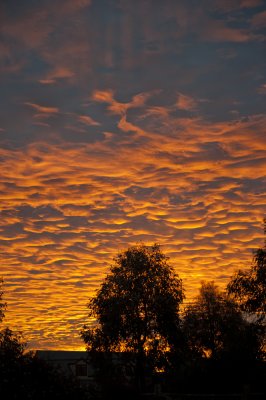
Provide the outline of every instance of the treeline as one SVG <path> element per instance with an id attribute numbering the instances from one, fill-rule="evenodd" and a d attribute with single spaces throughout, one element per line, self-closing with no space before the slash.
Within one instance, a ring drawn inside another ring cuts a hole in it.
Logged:
<path id="1" fill-rule="evenodd" d="M 110 354 L 117 352 L 133 354 L 134 363 L 134 379 L 131 386 L 127 384 L 129 391 L 126 397 L 136 398 L 133 389 L 137 392 L 149 391 L 152 384 L 159 380 L 165 391 L 179 393 L 233 393 L 242 391 L 245 384 L 252 392 L 265 391 L 265 322 L 266 300 L 266 248 L 257 249 L 250 270 L 238 272 L 230 281 L 225 291 L 221 291 L 213 282 L 209 283 L 203 282 L 198 295 L 192 303 L 187 306 L 183 304 L 185 297 L 182 281 L 169 264 L 169 259 L 162 252 L 159 245 L 155 244 L 151 247 L 141 244 L 129 248 L 116 257 L 109 273 L 95 296 L 91 298 L 88 305 L 90 318 L 94 318 L 98 323 L 94 326 L 84 326 L 81 335 L 87 346 L 88 351 L 96 357 L 104 354 L 110 363 Z M 117 398 L 117 382 L 120 378 L 120 389 L 126 390 L 121 381 L 121 374 L 115 375 L 115 365 L 110 369 L 106 380 L 106 371 L 100 370 L 104 363 L 98 363 L 99 377 L 103 391 L 103 398 L 113 398 Z M 112 397 L 109 390 L 114 384 L 114 393 Z"/>
<path id="2" fill-rule="evenodd" d="M 88 306 L 90 318 L 94 318 L 96 322 L 94 326 L 84 326 L 81 334 L 95 368 L 95 380 L 91 388 L 91 399 L 116 399 L 120 398 L 135 399 L 141 398 L 141 393 L 153 390 L 154 385 L 160 385 L 164 391 L 176 393 L 233 393 L 243 391 L 243 387 L 253 392 L 265 393 L 265 360 L 266 266 L 266 246 L 255 251 L 250 269 L 245 271 L 240 270 L 232 277 L 225 290 L 221 291 L 213 282 L 203 282 L 196 298 L 189 304 L 185 304 L 185 292 L 182 281 L 171 266 L 168 258 L 163 254 L 159 245 L 148 246 L 140 244 L 129 248 L 116 256 L 108 274 L 94 297 L 90 299 Z M 83 392 L 78 382 L 62 375 L 28 352 L 21 336 L 5 327 L 0 332 L 0 361 L 1 393 L 7 393 L 7 399 L 81 399 L 88 398 L 88 392 Z M 4 317 L 6 306 L 0 291 L 0 324 Z M 120 361 L 124 359 L 124 368 L 118 369 L 112 354 L 119 355 Z"/>
<path id="3" fill-rule="evenodd" d="M 2 328 L 0 331 L 0 398 L 11 400 L 19 399 L 38 400 L 75 400 L 84 400 L 87 398 L 84 393 L 75 380 L 61 374 L 43 361 L 34 356 L 34 352 L 26 351 L 26 344 L 21 334 L 13 331 L 8 328 Z M 0 290 L 0 324 L 2 326 L 6 305 L 2 300 L 3 292 Z"/>

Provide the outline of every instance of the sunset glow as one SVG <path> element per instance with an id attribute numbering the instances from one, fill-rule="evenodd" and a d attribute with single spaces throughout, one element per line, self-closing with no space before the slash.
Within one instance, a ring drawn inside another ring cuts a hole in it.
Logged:
<path id="1" fill-rule="evenodd" d="M 2 39 L 0 43 L 1 97 L 0 140 L 0 201 L 1 207 L 0 238 L 1 272 L 4 282 L 4 294 L 8 307 L 4 324 L 22 331 L 31 348 L 46 349 L 79 349 L 84 347 L 79 335 L 80 328 L 87 320 L 86 304 L 107 273 L 113 257 L 121 250 L 140 241 L 146 244 L 159 243 L 185 284 L 187 301 L 195 295 L 202 280 L 214 280 L 223 289 L 236 270 L 250 266 L 253 250 L 263 245 L 263 222 L 266 200 L 266 115 L 265 111 L 266 77 L 265 37 L 266 9 L 265 2 L 258 0 L 236 0 L 232 2 L 216 0 L 185 1 L 161 0 L 64 0 L 16 1 L 10 0 L 0 7 Z"/>

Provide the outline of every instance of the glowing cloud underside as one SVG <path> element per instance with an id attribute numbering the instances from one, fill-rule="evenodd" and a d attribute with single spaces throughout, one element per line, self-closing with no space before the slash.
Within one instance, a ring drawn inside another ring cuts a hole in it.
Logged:
<path id="1" fill-rule="evenodd" d="M 250 264 L 251 251 L 261 243 L 260 236 L 265 200 L 263 189 L 263 177 L 266 167 L 262 152 L 264 137 L 265 116 L 258 116 L 247 122 L 236 121 L 229 124 L 209 124 L 199 119 L 179 119 L 156 114 L 157 133 L 153 131 L 154 117 L 153 110 L 143 106 L 133 121 L 127 120 L 124 114 L 117 117 L 117 130 L 92 143 L 65 144 L 59 143 L 51 145 L 43 143 L 32 144 L 23 149 L 1 151 L 1 185 L 2 211 L 0 238 L 9 307 L 9 321 L 16 326 L 27 326 L 28 336 L 31 330 L 43 334 L 43 345 L 56 340 L 56 346 L 66 347 L 64 340 L 66 336 L 73 334 L 84 321 L 86 300 L 100 284 L 116 252 L 140 240 L 149 243 L 159 242 L 182 278 L 189 298 L 194 292 L 202 279 L 215 280 L 223 286 L 236 269 Z M 8 285 L 12 286 L 12 293 L 8 293 Z M 250 187 L 253 182 L 255 189 L 251 192 Z M 68 339 L 69 347 L 74 344 Z M 89 127 L 86 134 L 90 135 Z"/>
<path id="2" fill-rule="evenodd" d="M 0 70 L 2 81 L 0 95 L 0 251 L 5 300 L 8 304 L 5 322 L 10 328 L 22 330 L 31 348 L 77 349 L 84 345 L 79 338 L 79 329 L 86 321 L 86 303 L 102 282 L 116 253 L 139 241 L 149 244 L 159 243 L 183 281 L 188 301 L 194 296 L 202 280 L 215 280 L 223 289 L 236 269 L 250 266 L 253 250 L 263 245 L 263 220 L 266 202 L 265 67 L 265 8 L 261 0 L 225 2 L 218 0 L 200 0 L 201 4 L 190 7 L 186 1 L 155 1 L 66 0 L 63 7 L 57 2 L 50 0 L 26 1 L 21 5 L 11 1 L 1 7 L 3 40 L 0 44 Z"/>

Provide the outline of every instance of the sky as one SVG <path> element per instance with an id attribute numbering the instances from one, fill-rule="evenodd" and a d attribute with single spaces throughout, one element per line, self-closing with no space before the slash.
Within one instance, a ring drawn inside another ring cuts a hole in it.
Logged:
<path id="1" fill-rule="evenodd" d="M 266 200 L 266 112 L 266 49 L 265 45 L 266 1 L 258 0 L 2 0 L 0 7 L 0 257 L 5 299 L 8 305 L 5 322 L 12 329 L 21 330 L 30 349 L 84 349 L 79 332 L 84 323 L 93 323 L 86 318 L 88 300 L 100 286 L 118 252 L 141 241 L 148 245 L 158 243 L 183 281 L 188 302 L 194 297 L 202 280 L 213 281 L 223 290 L 236 270 L 250 267 L 252 252 L 263 245 L 263 222 Z"/>

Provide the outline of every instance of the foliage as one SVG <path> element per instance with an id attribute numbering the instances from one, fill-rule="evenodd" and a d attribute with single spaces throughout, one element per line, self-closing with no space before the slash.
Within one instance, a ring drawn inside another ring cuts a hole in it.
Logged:
<path id="1" fill-rule="evenodd" d="M 6 307 L 6 303 L 4 302 L 3 301 L 3 292 L 2 285 L 3 287 L 3 282 L 4 281 L 0 280 L 0 323 L 1 323 L 4 317 L 4 312 Z"/>
<path id="2" fill-rule="evenodd" d="M 183 326 L 184 332 L 188 339 L 189 344 L 195 354 L 199 357 L 205 357 L 215 359 L 252 359 L 254 360 L 261 357 L 262 338 L 262 332 L 256 324 L 247 321 L 236 303 L 225 294 L 221 292 L 213 282 L 207 283 L 203 282 L 198 296 L 194 304 L 187 307 L 185 311 Z"/>
<path id="3" fill-rule="evenodd" d="M 244 311 L 251 312 L 255 312 L 263 318 L 266 312 L 266 247 L 256 250 L 251 268 L 247 271 L 239 270 L 236 275 L 232 278 L 227 287 L 228 293 L 240 302 L 241 307 Z"/>
<path id="4" fill-rule="evenodd" d="M 8 328 L 6 328 L 0 331 L 0 352 L 1 356 L 9 359 L 9 360 L 13 359 L 17 359 L 23 356 L 24 351 L 26 347 L 26 344 L 23 340 L 21 333 L 15 333 L 11 330 Z"/>
<path id="5" fill-rule="evenodd" d="M 266 348 L 266 334 L 265 336 L 266 328 L 266 286 L 266 240 L 263 248 L 260 248 L 255 251 L 252 264 L 249 270 L 246 271 L 240 270 L 233 276 L 227 287 L 228 294 L 238 302 L 241 309 L 248 315 L 249 319 L 253 321 L 254 330 L 258 331 L 261 345 L 261 357 L 265 358 L 266 356 L 265 352 Z M 264 233 L 266 233 L 266 219 L 264 219 Z"/>
<path id="6" fill-rule="evenodd" d="M 85 400 L 85 395 L 79 387 L 76 381 L 57 372 L 52 367 L 37 359 L 32 352 L 25 352 L 26 344 L 23 340 L 21 335 L 13 332 L 10 329 L 6 328 L 0 332 L 0 363 L 1 391 L 6 394 L 7 398 L 11 400 L 19 398 L 39 400 L 46 400 L 47 398 L 67 400 Z"/>
<path id="7" fill-rule="evenodd" d="M 151 247 L 141 244 L 129 248 L 125 251 L 117 255 L 111 268 L 111 272 L 105 279 L 96 296 L 91 299 L 88 305 L 89 309 L 89 317 L 97 319 L 97 327 L 91 327 L 85 326 L 81 335 L 87 345 L 87 350 L 106 351 L 132 351 L 139 355 L 152 354 L 156 356 L 155 358 L 171 345 L 179 328 L 179 306 L 184 297 L 182 283 L 168 263 L 168 258 L 161 251 L 160 247 L 156 244 Z"/>
<path id="8" fill-rule="evenodd" d="M 45 400 L 48 398 L 60 400 L 84 400 L 86 397 L 76 382 L 54 371 L 51 367 L 34 357 L 33 352 L 26 352 L 27 345 L 23 338 L 22 334 L 18 332 L 14 332 L 7 327 L 0 330 L 0 364 L 1 392 L 10 400 L 14 400 L 19 398 L 35 400 Z M 1 290 L 0 297 L 1 301 L 3 292 Z M 4 315 L 2 311 L 1 318 L 3 319 Z"/>
<path id="9" fill-rule="evenodd" d="M 60 400 L 85 400 L 85 396 L 75 380 L 61 374 L 42 361 L 34 357 L 33 353 L 23 353 L 16 357 L 9 352 L 4 354 L 0 352 L 0 364 L 1 386 L 1 391 L 6 394 L 6 398 L 13 400 L 20 398 L 26 399 L 43 400 L 50 398 Z"/>

